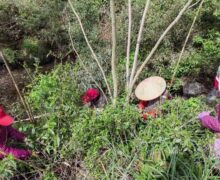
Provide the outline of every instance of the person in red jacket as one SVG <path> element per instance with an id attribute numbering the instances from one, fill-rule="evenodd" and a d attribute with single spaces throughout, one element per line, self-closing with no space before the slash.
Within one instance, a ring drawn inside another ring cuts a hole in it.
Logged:
<path id="1" fill-rule="evenodd" d="M 32 152 L 29 150 L 20 149 L 7 146 L 7 143 L 8 139 L 13 139 L 17 141 L 23 142 L 24 141 L 26 136 L 25 135 L 24 133 L 20 132 L 14 128 L 13 129 L 12 125 L 14 121 L 14 118 L 9 115 L 5 112 L 3 107 L 0 107 L 0 159 L 4 158 L 5 156 L 10 154 L 19 159 L 26 159 L 31 156 Z"/>
<path id="2" fill-rule="evenodd" d="M 152 76 L 154 77 L 150 77 L 142 81 L 137 87 L 135 91 L 135 94 L 136 96 L 140 101 L 138 105 L 138 108 L 142 111 L 144 120 L 147 120 L 148 116 L 152 116 L 152 117 L 156 118 L 158 114 L 158 109 L 157 107 L 160 102 L 164 102 L 165 100 L 170 98 L 168 91 L 166 89 L 166 81 L 162 78 L 158 76 Z"/>
<path id="3" fill-rule="evenodd" d="M 95 106 L 97 103 L 99 99 L 100 95 L 100 91 L 98 89 L 94 88 L 90 88 L 90 90 L 89 88 L 83 96 L 82 99 L 84 105 L 93 106 Z"/>

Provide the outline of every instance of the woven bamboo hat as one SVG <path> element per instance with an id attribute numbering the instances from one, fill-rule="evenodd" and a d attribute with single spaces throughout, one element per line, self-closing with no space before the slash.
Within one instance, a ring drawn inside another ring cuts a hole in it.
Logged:
<path id="1" fill-rule="evenodd" d="M 135 91 L 135 94 L 138 99 L 145 101 L 149 101 L 157 98 L 162 95 L 166 88 L 166 82 L 162 77 L 156 76 L 152 76 L 154 77 L 150 77 L 142 81 L 137 87 Z"/>

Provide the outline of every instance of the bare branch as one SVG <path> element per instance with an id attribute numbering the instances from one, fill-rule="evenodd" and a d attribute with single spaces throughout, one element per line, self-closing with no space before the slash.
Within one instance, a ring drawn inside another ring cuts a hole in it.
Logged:
<path id="1" fill-rule="evenodd" d="M 22 103 L 29 118 L 30 118 L 33 123 L 34 121 L 30 107 L 26 101 L 25 100 L 21 93 L 15 80 L 10 68 L 6 59 L 5 59 L 3 54 L 1 50 L 0 53 L 0 57 L 3 61 L 9 74 L 14 85 L 17 92 Z"/>
<path id="2" fill-rule="evenodd" d="M 47 114 L 37 115 L 39 116 L 33 116 L 34 121 L 35 120 L 40 119 L 44 117 L 48 117 L 52 114 L 48 113 L 45 113 Z M 32 120 L 30 118 L 26 118 L 26 119 L 19 120 L 14 122 L 14 123 L 18 123 L 30 121 Z"/>
<path id="3" fill-rule="evenodd" d="M 198 1 L 188 7 L 188 10 L 194 7 L 202 1 L 200 0 L 198 0 Z"/>
<path id="4" fill-rule="evenodd" d="M 145 66 L 154 54 L 157 49 L 166 35 L 173 27 L 179 20 L 187 9 L 192 2 L 192 0 L 189 0 L 182 9 L 174 20 L 167 28 L 160 37 L 153 48 L 150 53 L 147 57 L 143 63 L 137 71 L 136 75 L 135 75 L 134 79 L 131 84 L 130 89 L 129 87 L 130 93 L 128 94 L 128 98 L 131 94 L 131 92 L 135 83 L 137 80 L 140 74 L 144 68 Z"/>
<path id="5" fill-rule="evenodd" d="M 76 17 L 78 21 L 82 32 L 85 40 L 93 56 L 93 57 L 97 63 L 100 70 L 102 74 L 108 90 L 108 92 L 111 98 L 113 99 L 112 96 L 111 90 L 108 82 L 103 69 L 93 49 L 90 44 L 84 29 L 83 25 L 79 16 L 72 4 L 71 0 L 68 0 L 69 6 L 70 4 L 71 9 Z"/>
<path id="6" fill-rule="evenodd" d="M 127 53 L 126 68 L 126 91 L 128 91 L 129 85 L 129 77 L 130 71 L 129 67 L 130 63 L 130 52 L 131 40 L 131 36 L 132 20 L 132 11 L 131 4 L 131 0 L 128 0 L 128 15 L 129 21 L 128 30 L 128 34 L 127 49 Z"/>
<path id="7" fill-rule="evenodd" d="M 192 32 L 194 26 L 196 21 L 201 9 L 204 2 L 204 0 L 202 0 L 200 3 L 199 7 L 195 16 L 192 23 L 186 38 L 183 46 L 179 57 L 177 63 L 177 64 L 175 68 L 174 72 L 172 76 L 170 87 L 171 88 L 173 84 L 176 74 L 178 68 L 184 52 L 186 47 L 186 45 Z"/>
<path id="8" fill-rule="evenodd" d="M 71 43 L 71 45 L 73 49 L 77 56 L 80 63 L 83 68 L 89 75 L 92 80 L 101 91 L 106 100 L 107 103 L 108 101 L 107 96 L 106 96 L 104 91 L 98 83 L 93 77 L 93 76 L 91 72 L 86 66 L 83 62 L 83 61 L 77 51 L 74 45 L 73 39 L 70 32 L 70 23 L 69 25 L 69 31 L 68 31 Z"/>
<path id="9" fill-rule="evenodd" d="M 130 84 L 132 83 L 135 73 L 137 65 L 137 63 L 139 52 L 140 44 L 143 32 L 144 26 L 145 21 L 146 17 L 150 4 L 150 0 L 146 0 L 146 2 L 144 12 L 142 18 L 140 27 L 138 35 L 136 47 L 135 52 L 134 60 L 131 74 L 130 79 Z"/>
<path id="10" fill-rule="evenodd" d="M 110 9 L 111 13 L 112 29 L 112 60 L 111 64 L 112 68 L 113 87 L 114 91 L 113 90 L 113 95 L 114 101 L 113 99 L 113 103 L 114 105 L 117 98 L 118 92 L 118 87 L 116 67 L 117 62 L 116 51 L 116 25 L 115 8 L 115 4 L 114 0 L 110 0 Z"/>

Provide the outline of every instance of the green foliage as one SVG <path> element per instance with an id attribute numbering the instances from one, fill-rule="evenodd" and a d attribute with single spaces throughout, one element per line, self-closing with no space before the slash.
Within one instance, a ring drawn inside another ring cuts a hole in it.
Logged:
<path id="1" fill-rule="evenodd" d="M 2 51 L 8 63 L 12 64 L 15 63 L 15 58 L 16 56 L 15 51 L 14 51 L 10 48 L 4 48 Z"/>
<path id="2" fill-rule="evenodd" d="M 38 50 L 39 46 L 39 41 L 36 39 L 26 38 L 28 39 L 24 39 L 22 46 L 26 52 L 26 54 L 31 54 L 37 56 L 39 52 Z"/>
<path id="3" fill-rule="evenodd" d="M 68 64 L 65 66 L 59 65 L 56 70 L 51 73 L 47 75 L 42 75 L 37 78 L 32 84 L 32 88 L 29 94 L 28 99 L 35 111 L 44 114 L 49 113 L 49 116 L 45 118 L 46 122 L 39 122 L 39 126 L 34 128 L 30 125 L 23 127 L 24 131 L 29 130 L 36 142 L 40 142 L 37 147 L 33 144 L 35 142 L 29 143 L 33 148 L 43 148 L 45 152 L 51 155 L 55 158 L 62 158 L 63 155 L 59 153 L 62 150 L 62 146 L 66 146 L 67 141 L 69 137 L 71 131 L 70 126 L 74 117 L 78 115 L 80 101 L 80 97 L 81 93 L 77 87 L 76 81 L 74 81 L 74 70 L 70 64 Z M 38 134 L 38 137 L 35 136 Z"/>
<path id="4" fill-rule="evenodd" d="M 20 129 L 29 134 L 27 145 L 31 147 L 33 151 L 40 152 L 38 158 L 31 159 L 36 166 L 44 169 L 42 175 L 44 179 L 70 178 L 75 169 L 75 165 L 85 169 L 94 179 L 206 179 L 217 178 L 212 173 L 214 163 L 210 157 L 207 148 L 213 141 L 213 136 L 209 131 L 202 128 L 197 118 L 199 112 L 209 109 L 200 98 L 185 100 L 178 98 L 168 102 L 162 106 L 160 116 L 156 119 L 143 120 L 140 113 L 135 105 L 127 105 L 122 98 L 116 106 L 107 105 L 104 110 L 83 108 L 81 102 L 81 96 L 86 88 L 94 86 L 89 76 L 79 66 L 78 61 L 73 68 L 73 64 L 59 65 L 50 73 L 37 77 L 29 87 L 27 99 L 36 115 L 46 115 L 34 124 L 22 123 Z M 65 1 L 47 0 L 14 1 L 3 0 L 0 4 L 0 18 L 2 22 L 10 22 L 8 27 L 0 26 L 0 32 L 4 32 L 4 37 L 15 37 L 19 37 L 15 44 L 12 48 L 11 41 L 5 43 L 4 53 L 9 61 L 15 61 L 20 58 L 35 60 L 43 60 L 48 52 L 47 47 L 54 51 L 59 50 L 58 54 L 65 54 L 70 51 L 67 30 L 68 21 L 70 23 L 75 45 L 87 67 L 91 68 L 93 77 L 101 84 L 104 89 L 102 76 L 87 47 L 77 21 Z M 177 92 L 182 86 L 182 77 L 202 77 L 214 75 L 220 58 L 219 47 L 220 37 L 218 24 L 219 14 L 217 7 L 218 2 L 209 0 L 205 3 L 206 7 L 199 18 L 199 23 L 195 30 L 190 44 L 177 71 L 177 80 L 172 90 Z M 80 15 L 90 42 L 102 64 L 110 82 L 110 60 L 111 56 L 110 45 L 111 26 L 109 16 L 109 2 L 105 0 L 85 1 L 73 0 L 74 7 Z M 151 75 L 160 75 L 170 80 L 172 76 L 181 48 L 195 12 L 188 10 L 177 26 L 168 34 L 149 65 L 142 74 L 141 79 L 145 78 Z M 157 0 L 152 2 L 146 23 L 140 51 L 139 62 L 143 61 L 163 31 L 174 18 L 185 1 L 180 0 L 176 1 L 172 0 L 165 1 Z M 117 47 L 119 80 L 121 85 L 120 93 L 123 94 L 124 84 L 125 59 L 128 17 L 127 19 L 127 4 L 121 0 L 116 2 L 118 41 Z M 137 0 L 133 2 L 132 52 L 134 52 L 136 38 L 145 0 Z M 13 176 L 15 168 L 23 169 L 23 166 L 8 159 L 0 162 L 0 173 L 3 178 Z M 15 29 L 8 31 L 15 22 L 17 16 Z M 37 174 L 25 166 L 30 173 Z M 203 31 L 204 23 L 208 27 Z M 131 63 L 134 56 L 131 52 Z"/>
<path id="5" fill-rule="evenodd" d="M 16 171 L 17 166 L 15 161 L 12 156 L 8 156 L 8 157 L 2 160 L 1 159 L 0 166 L 0 178 L 3 179 L 7 179 L 13 177 L 14 171 Z"/>
<path id="6" fill-rule="evenodd" d="M 35 108 L 39 110 L 44 109 L 47 111 L 51 111 L 56 110 L 57 106 L 59 107 L 61 106 L 65 106 L 65 104 L 74 105 L 75 103 L 75 105 L 79 104 L 80 100 L 80 98 L 79 98 L 81 94 L 78 88 L 77 81 L 75 81 L 76 77 L 76 75 L 74 72 L 76 68 L 71 65 L 73 64 L 67 64 L 63 66 L 59 65 L 54 71 L 46 75 L 39 75 L 29 87 L 31 90 L 29 94 L 29 99 L 31 104 L 33 104 Z"/>
<path id="7" fill-rule="evenodd" d="M 200 45 L 203 49 L 202 49 L 204 54 L 206 58 L 211 58 L 215 60 L 215 59 L 220 57 L 220 53 L 219 49 L 220 43 L 220 31 L 210 30 L 208 34 L 208 35 L 201 36 L 197 36 L 194 41 L 196 45 Z"/>
<path id="8" fill-rule="evenodd" d="M 70 169 L 66 171 L 62 162 L 74 165 L 76 161 L 79 162 L 79 166 L 86 169 L 89 177 L 106 179 L 104 178 L 116 179 L 132 177 L 138 179 L 146 178 L 151 179 L 161 178 L 168 179 L 180 179 L 187 177 L 204 179 L 212 176 L 211 171 L 214 162 L 209 158 L 208 147 L 213 141 L 213 134 L 206 129 L 202 128 L 197 117 L 202 110 L 209 110 L 201 98 L 193 98 L 185 101 L 180 98 L 169 101 L 160 107 L 161 112 L 160 116 L 156 119 L 143 120 L 139 111 L 135 105 L 129 105 L 124 103 L 124 99 L 120 100 L 115 107 L 111 105 L 107 105 L 104 109 L 90 109 L 86 107 L 82 107 L 80 102 L 82 91 L 78 83 L 78 67 L 74 68 L 69 64 L 58 66 L 54 71 L 46 75 L 42 75 L 37 78 L 30 87 L 29 95 L 27 98 L 32 108 L 38 113 L 42 114 L 49 113 L 49 116 L 43 117 L 35 124 L 22 124 L 20 129 L 29 133 L 28 145 L 36 152 L 41 151 L 37 161 L 34 161 L 36 165 L 45 169 L 44 176 L 49 178 L 55 175 L 59 178 L 69 177 L 74 170 Z"/>
<path id="9" fill-rule="evenodd" d="M 108 146 L 110 142 L 120 143 L 124 141 L 127 141 L 133 137 L 134 137 L 139 123 L 140 115 L 136 108 L 132 106 L 126 106 L 125 107 L 123 103 L 119 103 L 116 108 L 110 105 L 106 107 L 103 111 L 93 110 L 95 111 L 87 110 L 81 111 L 80 115 L 73 124 L 74 131 L 73 132 L 71 141 L 75 144 L 70 146 L 76 148 L 72 150 L 75 151 L 77 150 L 77 147 L 81 148 L 83 152 L 87 152 L 92 154 L 92 150 L 98 151 L 102 149 L 100 148 L 105 148 L 105 146 Z"/>
<path id="10" fill-rule="evenodd" d="M 44 43 L 43 45 L 43 42 L 34 37 L 32 38 L 27 37 L 26 39 L 25 37 L 21 46 L 20 57 L 18 58 L 22 58 L 24 59 L 23 61 L 27 64 L 32 65 L 37 62 L 42 63 L 47 61 L 47 54 L 49 53 L 48 49 Z"/>
<path id="11" fill-rule="evenodd" d="M 189 171 L 178 168 L 182 166 L 189 166 L 190 175 L 196 177 L 197 173 L 197 165 L 201 166 L 202 171 L 206 171 L 206 167 L 203 165 L 205 153 L 205 149 L 208 144 L 213 142 L 211 133 L 206 130 L 202 129 L 197 118 L 197 114 L 200 112 L 204 105 L 202 101 L 198 99 L 192 99 L 182 102 L 182 99 L 177 99 L 164 105 L 162 109 L 163 115 L 157 119 L 148 121 L 147 124 L 143 123 L 134 106 L 121 108 L 125 110 L 120 112 L 119 117 L 117 117 L 117 110 L 113 108 L 108 108 L 99 116 L 94 116 L 96 120 L 93 124 L 93 116 L 89 116 L 92 117 L 85 127 L 81 126 L 74 137 L 78 139 L 83 139 L 81 144 L 75 144 L 82 151 L 87 152 L 85 155 L 85 162 L 90 171 L 96 178 L 101 177 L 108 177 L 113 179 L 122 177 L 122 173 L 125 177 L 134 176 L 137 178 L 146 177 L 151 179 L 164 177 L 168 178 L 173 176 L 177 179 L 186 176 Z M 113 132 L 111 126 L 122 119 L 123 124 L 120 126 L 120 131 L 128 127 L 130 136 L 125 135 L 122 133 L 117 134 L 117 126 Z M 108 114 L 107 119 L 102 124 L 108 123 L 103 126 L 98 125 L 101 120 L 100 118 L 104 117 Z M 195 165 L 192 162 L 196 160 L 202 161 Z M 110 124 L 108 124 L 109 119 L 116 117 Z M 184 160 L 186 157 L 190 157 L 189 161 Z M 171 168 L 175 168 L 173 174 L 172 173 Z M 73 143 L 79 142 L 74 139 Z M 130 116 L 131 121 L 126 118 Z M 82 119 L 80 124 L 84 124 Z M 207 165 L 211 169 L 211 164 Z M 90 146 L 81 146 L 87 144 Z M 111 109 L 111 113 L 107 112 Z M 174 155 L 176 159 L 172 159 Z M 202 177 L 202 174 L 198 174 Z"/>
<path id="12" fill-rule="evenodd" d="M 62 20 L 63 12 L 66 2 L 64 1 L 52 0 L 31 0 L 27 2 L 26 0 L 17 0 L 13 1 L 9 0 L 4 0 L 0 2 L 0 18 L 1 22 L 0 29 L 0 34 L 1 46 L 8 48 L 11 48 L 16 51 L 19 51 L 14 61 L 26 61 L 32 65 L 36 59 L 42 62 L 45 62 L 46 56 L 50 50 L 54 52 L 54 54 L 58 56 L 61 52 L 57 52 L 58 50 L 65 53 L 69 51 L 68 45 L 69 41 L 68 39 L 68 35 Z M 63 48 L 64 45 L 67 48 Z"/>

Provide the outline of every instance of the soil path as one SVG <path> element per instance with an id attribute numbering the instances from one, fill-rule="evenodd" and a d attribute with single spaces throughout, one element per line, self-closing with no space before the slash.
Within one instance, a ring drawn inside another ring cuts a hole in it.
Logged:
<path id="1" fill-rule="evenodd" d="M 11 107 L 14 103 L 19 102 L 20 102 L 20 100 L 19 98 L 16 90 L 10 76 L 6 69 L 6 68 L 1 66 L 0 69 L 0 105 L 2 105 L 7 108 L 6 109 Z M 16 69 L 12 70 L 12 73 L 18 86 L 21 91 L 22 93 L 23 91 L 25 86 L 29 83 L 31 82 L 30 78 L 27 73 L 23 68 L 18 68 L 20 69 Z M 51 70 L 54 66 L 54 62 L 50 64 L 44 65 L 42 68 L 42 72 L 46 72 Z"/>
<path id="2" fill-rule="evenodd" d="M 0 70 L 0 104 L 4 106 L 4 107 L 8 107 L 14 103 L 18 101 L 17 91 L 16 90 L 12 82 L 11 78 L 6 69 L 2 67 Z M 22 69 L 15 69 L 17 70 L 13 70 L 12 72 L 19 88 L 21 91 L 25 85 L 29 82 L 27 73 Z"/>

